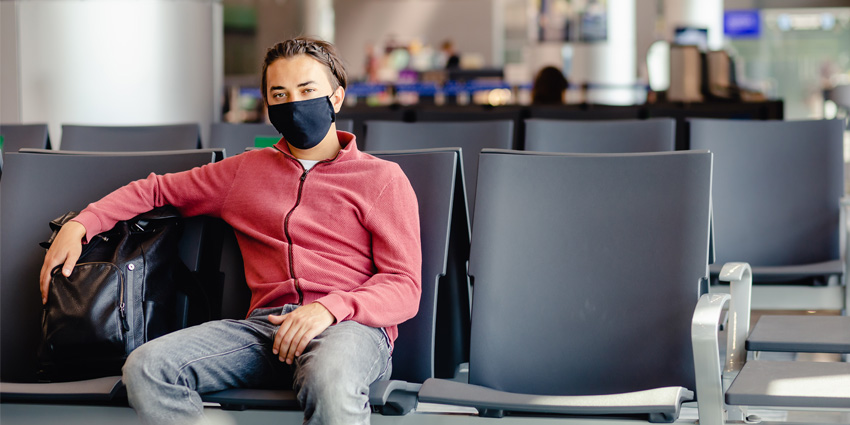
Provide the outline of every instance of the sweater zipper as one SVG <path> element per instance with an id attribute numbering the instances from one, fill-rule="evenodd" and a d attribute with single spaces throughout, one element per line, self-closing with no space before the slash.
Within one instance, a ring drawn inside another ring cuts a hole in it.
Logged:
<path id="1" fill-rule="evenodd" d="M 289 246 L 288 253 L 290 271 L 290 275 L 294 280 L 294 284 L 298 297 L 297 305 L 302 305 L 304 298 L 303 292 L 300 286 L 299 280 L 295 277 L 294 264 L 293 245 L 291 236 L 289 232 L 289 224 L 290 218 L 295 209 L 300 205 L 304 183 L 308 172 L 299 161 L 276 146 L 273 146 L 275 149 L 284 154 L 284 156 L 296 162 L 303 170 L 300 180 L 297 197 L 295 204 L 285 217 L 284 226 L 285 235 Z M 335 161 L 339 156 L 339 152 L 332 158 L 319 161 L 316 166 L 325 163 L 329 163 Z"/>
<path id="2" fill-rule="evenodd" d="M 289 230 L 289 223 L 291 216 L 296 208 L 300 205 L 303 188 L 308 172 L 304 170 L 300 178 L 298 192 L 296 201 L 293 207 L 287 214 L 285 220 L 285 225 L 284 229 L 288 244 L 288 255 L 289 259 L 290 275 L 294 280 L 295 289 L 298 295 L 298 300 L 297 305 L 302 305 L 304 297 L 300 284 L 295 275 L 293 259 L 294 259 L 292 239 Z"/>

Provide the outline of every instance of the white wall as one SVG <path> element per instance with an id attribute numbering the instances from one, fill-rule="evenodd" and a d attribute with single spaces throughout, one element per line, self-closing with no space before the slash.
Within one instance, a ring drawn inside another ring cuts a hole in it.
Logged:
<path id="1" fill-rule="evenodd" d="M 77 1 L 29 0 L 18 2 L 21 109 L 21 117 L 24 122 L 48 122 L 53 143 L 60 141 L 61 124 L 142 125 L 196 122 L 201 125 L 203 140 L 208 140 L 209 125 L 219 117 L 222 76 L 221 3 L 216 0 L 99 0 Z"/>
<path id="2" fill-rule="evenodd" d="M 498 0 L 336 0 L 335 5 L 335 42 L 348 66 L 349 74 L 355 77 L 364 75 L 366 46 L 370 44 L 382 44 L 390 34 L 400 41 L 408 41 L 415 38 L 438 49 L 443 40 L 452 38 L 459 53 L 477 53 L 482 54 L 485 66 L 502 66 L 503 34 L 502 24 L 498 21 L 502 2 Z"/>
<path id="3" fill-rule="evenodd" d="M 16 3 L 11 1 L 0 1 L 0 123 L 12 124 L 21 122 L 19 99 L 19 68 L 18 45 L 18 29 L 16 7 Z"/>

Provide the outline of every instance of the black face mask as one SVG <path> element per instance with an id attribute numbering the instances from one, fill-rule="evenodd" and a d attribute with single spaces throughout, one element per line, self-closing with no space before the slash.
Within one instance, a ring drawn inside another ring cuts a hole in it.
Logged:
<path id="1" fill-rule="evenodd" d="M 305 150 L 315 147 L 323 140 L 335 119 L 335 113 L 329 96 L 307 100 L 277 104 L 268 106 L 269 121 L 282 134 L 286 141 L 296 149 Z"/>

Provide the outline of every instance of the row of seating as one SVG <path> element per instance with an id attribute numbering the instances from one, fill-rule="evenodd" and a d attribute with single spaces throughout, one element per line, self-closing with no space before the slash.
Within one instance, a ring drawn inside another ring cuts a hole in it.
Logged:
<path id="1" fill-rule="evenodd" d="M 478 195 L 468 274 L 475 284 L 470 331 L 462 330 L 469 287 L 465 280 L 464 241 L 469 250 L 467 212 L 462 206 L 466 160 L 460 160 L 466 150 L 438 148 L 423 152 L 386 152 L 379 154 L 402 165 L 419 197 L 423 240 L 423 286 L 425 293 L 417 320 L 402 328 L 395 355 L 396 365 L 405 365 L 412 358 L 426 359 L 420 372 L 394 372 L 394 381 L 372 388 L 373 404 L 401 414 L 420 400 L 474 406 L 485 415 L 497 416 L 506 411 L 590 414 L 642 413 L 654 421 L 670 421 L 676 417 L 680 403 L 698 393 L 701 423 L 720 423 L 724 406 L 716 326 L 726 295 L 704 295 L 694 316 L 702 281 L 708 279 L 709 228 L 712 206 L 716 240 L 720 240 L 718 171 L 725 155 L 721 151 L 612 155 L 577 155 L 485 150 L 475 162 Z M 27 356 L 13 354 L 37 339 L 37 322 L 28 330 L 21 326 L 24 306 L 40 308 L 35 290 L 27 292 L 26 267 L 36 270 L 42 256 L 27 250 L 7 256 L 48 221 L 82 199 L 60 199 L 54 212 L 29 198 L 47 197 L 61 189 L 92 200 L 102 194 L 82 194 L 67 170 L 99 168 L 93 163 L 83 164 L 81 157 L 131 169 L 132 165 L 117 162 L 123 158 L 167 153 L 62 155 L 26 152 L 9 155 L 0 204 L 3 337 L 2 400 L 37 400 L 51 385 L 6 383 L 27 381 L 13 374 L 27 372 Z M 722 135 L 736 154 L 736 144 L 762 143 L 745 167 L 752 170 L 761 158 L 779 165 L 780 172 L 799 176 L 800 169 L 820 169 L 826 177 L 835 173 L 834 158 L 842 158 L 834 122 L 809 123 L 799 130 L 815 156 L 799 157 L 803 168 L 780 154 L 803 155 L 790 142 L 771 147 L 771 141 L 790 136 L 796 123 L 783 123 L 758 138 L 753 129 L 730 127 L 728 136 L 710 125 L 729 126 L 738 123 L 705 121 L 707 140 Z M 850 399 L 839 381 L 829 394 L 817 394 L 799 384 L 786 395 L 752 391 L 785 373 L 847 375 L 846 364 L 812 365 L 776 365 L 753 362 L 741 375 L 763 380 L 757 386 L 736 385 L 749 390 L 727 395 L 727 403 L 794 406 L 802 393 L 810 407 L 845 407 Z M 469 331 L 469 384 L 438 380 L 422 381 L 435 375 L 438 345 L 455 346 L 453 338 L 463 339 Z M 292 394 L 241 390 L 205 396 L 209 400 L 236 407 L 294 407 Z M 748 326 L 749 299 L 735 293 L 733 322 L 727 358 L 730 374 L 740 369 Z M 238 262 L 238 251 L 220 249 L 217 270 L 224 272 L 221 291 L 245 292 L 237 274 L 224 265 Z M 739 265 L 722 270 L 719 276 L 746 287 L 746 266 Z M 221 315 L 244 316 L 245 304 L 223 306 Z M 116 400 L 117 381 L 107 380 L 97 384 L 112 384 L 102 400 Z M 30 179 L 44 181 L 37 187 L 9 191 Z M 843 189 L 827 204 L 820 209 L 834 210 Z M 810 192 L 820 188 L 802 181 L 792 182 Z M 35 162 L 45 157 L 63 158 L 38 167 Z M 62 188 L 50 186 L 54 174 L 62 177 Z M 644 392 L 655 385 L 682 388 Z M 115 186 L 125 183 L 132 177 L 117 175 Z M 37 211 L 46 217 L 30 217 L 27 211 Z M 551 395 L 559 397 L 529 397 L 521 394 Z M 655 396 L 668 400 L 661 408 Z M 461 321 L 445 320 L 454 313 Z M 406 355 L 401 347 L 415 347 Z M 68 398 L 67 389 L 55 390 Z M 799 214 L 792 225 L 800 227 Z M 219 296 L 228 301 L 239 297 Z"/>
<path id="2" fill-rule="evenodd" d="M 757 281 L 815 281 L 827 285 L 844 271 L 839 256 L 838 199 L 844 194 L 840 121 L 806 122 L 709 120 L 694 119 L 688 121 L 690 143 L 696 149 L 707 149 L 723 155 L 720 164 L 725 169 L 716 182 L 719 260 L 743 259 L 757 266 Z M 477 152 L 485 148 L 516 149 L 514 121 L 508 120 L 481 122 L 404 122 L 366 121 L 364 125 L 368 132 L 361 144 L 371 151 L 444 147 L 461 147 L 468 154 L 462 155 L 470 220 L 473 222 L 478 164 Z M 613 153 L 673 150 L 677 125 L 671 118 L 596 122 L 533 119 L 524 121 L 526 150 L 580 153 Z M 80 142 L 78 150 L 164 150 L 180 128 L 192 144 L 184 147 L 195 148 L 198 142 L 197 126 L 192 130 L 179 126 L 127 128 L 66 126 L 66 132 L 81 134 L 80 140 L 98 140 L 98 144 Z M 275 133 L 272 126 L 261 124 L 214 124 L 211 143 L 233 155 L 253 145 L 255 138 Z M 815 264 L 792 270 L 764 269 L 770 267 Z M 42 148 L 48 134 L 44 127 L 39 133 Z M 119 147 L 108 140 L 119 141 L 123 136 L 128 143 Z M 752 223 L 758 225 L 744 234 L 741 228 Z M 807 217 L 808 227 L 799 226 L 799 217 Z M 848 304 L 846 295 L 837 306 L 843 310 Z M 807 308 L 829 308 L 828 304 L 801 306 Z M 5 126 L 4 133 L 14 126 Z"/>
<path id="3" fill-rule="evenodd" d="M 673 103 L 623 106 L 585 104 L 516 106 L 496 107 L 470 105 L 437 107 L 433 106 L 347 107 L 341 110 L 337 124 L 338 129 L 352 132 L 362 140 L 365 136 L 365 122 L 377 120 L 403 122 L 510 120 L 515 123 L 516 140 L 514 147 L 523 148 L 523 123 L 525 119 L 550 119 L 583 121 L 606 120 L 631 120 L 653 118 L 671 118 L 677 121 L 676 150 L 687 149 L 685 121 L 689 118 L 706 118 L 760 120 L 774 120 L 783 118 L 781 101 L 751 103 L 706 103 L 684 104 Z M 202 146 L 212 148 L 227 147 L 223 140 L 230 138 L 228 129 L 220 129 L 221 136 L 216 135 L 217 129 L 213 125 L 209 146 L 201 141 L 199 127 L 193 123 L 161 126 L 140 126 L 106 129 L 99 126 L 75 125 L 64 125 L 61 147 L 66 150 L 105 150 L 97 144 L 102 140 L 109 141 L 126 140 L 125 147 L 113 145 L 109 151 L 131 151 L 147 145 L 146 150 L 189 149 Z M 14 152 L 21 148 L 51 148 L 51 142 L 44 124 L 22 125 L 0 124 L 0 133 L 6 140 L 7 146 L 6 151 Z M 252 126 L 256 135 L 277 136 L 272 126 L 257 124 Z M 240 152 L 248 146 L 247 142 L 242 149 L 227 152 L 231 155 Z M 167 131 L 168 137 L 162 138 L 162 131 Z M 163 144 L 156 144 L 156 140 L 162 140 Z M 255 142 L 251 138 L 250 147 Z"/>

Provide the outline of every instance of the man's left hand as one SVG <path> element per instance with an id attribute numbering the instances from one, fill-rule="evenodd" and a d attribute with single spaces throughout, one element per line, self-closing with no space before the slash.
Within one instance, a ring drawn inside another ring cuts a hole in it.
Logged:
<path id="1" fill-rule="evenodd" d="M 268 317 L 271 323 L 279 326 L 275 336 L 272 348 L 274 354 L 278 355 L 280 361 L 291 365 L 294 359 L 301 355 L 310 341 L 334 323 L 335 318 L 321 303 L 312 303 L 299 307 L 286 315 L 269 315 Z"/>

